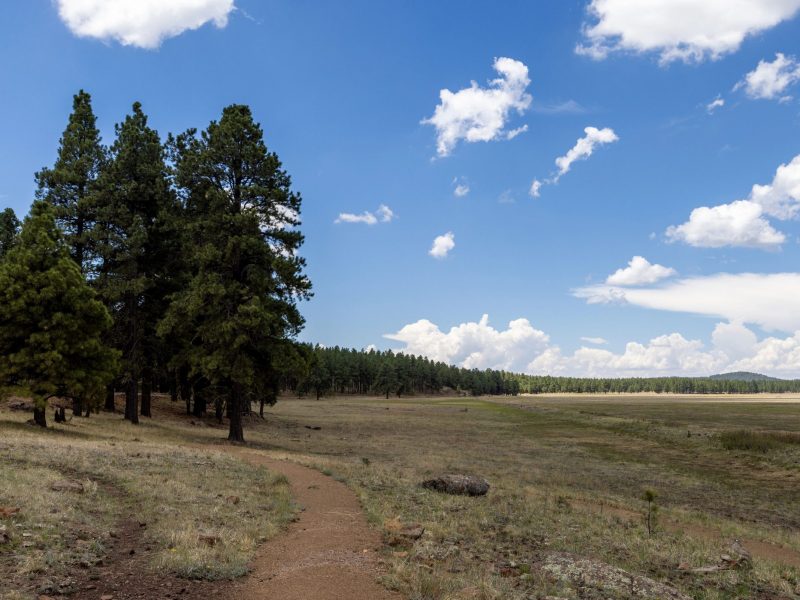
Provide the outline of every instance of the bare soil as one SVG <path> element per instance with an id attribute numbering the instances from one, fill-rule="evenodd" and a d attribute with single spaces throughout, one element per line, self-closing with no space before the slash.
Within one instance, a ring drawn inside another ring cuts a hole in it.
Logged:
<path id="1" fill-rule="evenodd" d="M 291 524 L 286 532 L 262 546 L 251 566 L 251 574 L 241 582 L 233 582 L 228 593 L 231 598 L 298 600 L 399 600 L 403 596 L 389 591 L 378 582 L 380 571 L 379 549 L 381 545 L 380 534 L 369 527 L 356 495 L 343 484 L 315 470 L 290 462 L 273 459 L 257 451 L 230 449 L 244 460 L 287 476 L 294 500 L 302 506 L 297 521 Z"/>

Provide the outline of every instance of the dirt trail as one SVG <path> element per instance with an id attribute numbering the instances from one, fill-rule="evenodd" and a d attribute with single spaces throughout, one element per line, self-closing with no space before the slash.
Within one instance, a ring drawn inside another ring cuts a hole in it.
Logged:
<path id="1" fill-rule="evenodd" d="M 286 531 L 263 545 L 251 565 L 252 571 L 244 581 L 232 584 L 230 597 L 251 600 L 400 600 L 402 596 L 387 590 L 376 581 L 380 573 L 377 551 L 381 543 L 380 534 L 369 527 L 358 500 L 354 493 L 343 484 L 312 469 L 287 461 L 273 459 L 257 451 L 230 449 L 235 455 L 251 464 L 263 466 L 274 472 L 286 475 L 289 481 L 294 500 L 304 509 L 299 515 L 299 520 L 291 524 Z"/>

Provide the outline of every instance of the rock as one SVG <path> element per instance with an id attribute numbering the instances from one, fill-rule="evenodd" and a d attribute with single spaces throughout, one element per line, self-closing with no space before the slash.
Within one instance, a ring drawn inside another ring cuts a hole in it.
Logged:
<path id="1" fill-rule="evenodd" d="M 4 531 L 0 531 L 0 545 L 4 545 L 10 543 L 11 539 L 9 535 Z"/>
<path id="2" fill-rule="evenodd" d="M 555 553 L 546 557 L 540 569 L 560 581 L 577 586 L 582 590 L 593 588 L 603 593 L 604 597 L 608 596 L 654 600 L 691 600 L 689 596 L 685 595 L 675 588 L 646 577 L 632 574 L 624 570 L 596 560 L 577 558 L 565 553 Z"/>
<path id="3" fill-rule="evenodd" d="M 444 493 L 458 495 L 481 496 L 485 495 L 489 489 L 490 485 L 484 478 L 469 475 L 457 474 L 447 474 L 422 482 L 422 487 Z"/>
<path id="4" fill-rule="evenodd" d="M 408 545 L 421 538 L 425 532 L 425 528 L 421 525 L 417 523 L 409 524 L 403 524 L 398 516 L 393 519 L 387 520 L 383 524 L 387 532 L 387 543 L 392 546 L 404 545 Z"/>
<path id="5" fill-rule="evenodd" d="M 67 492 L 84 493 L 84 487 L 82 483 L 77 481 L 69 480 L 61 480 L 53 483 L 50 488 L 51 490 L 59 492 Z"/>

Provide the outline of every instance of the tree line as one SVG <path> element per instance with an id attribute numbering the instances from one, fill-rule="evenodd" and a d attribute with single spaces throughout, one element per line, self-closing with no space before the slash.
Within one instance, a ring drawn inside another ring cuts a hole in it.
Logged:
<path id="1" fill-rule="evenodd" d="M 312 294 L 304 259 L 297 254 L 304 239 L 299 229 L 301 201 L 277 155 L 266 148 L 261 128 L 246 105 L 230 105 L 202 131 L 192 130 L 162 140 L 138 102 L 116 127 L 112 145 L 103 146 L 88 92 L 79 91 L 60 142 L 55 163 L 36 173 L 36 199 L 22 224 L 10 208 L 0 213 L 0 389 L 29 394 L 35 401 L 34 421 L 46 426 L 45 407 L 52 396 L 72 399 L 74 415 L 85 415 L 101 406 L 115 410 L 115 390 L 125 390 L 124 418 L 137 424 L 140 416 L 150 416 L 153 389 L 169 390 L 174 399 L 183 398 L 189 410 L 203 413 L 212 405 L 221 421 L 223 414 L 230 419 L 229 440 L 243 441 L 242 418 L 254 399 L 274 403 L 281 379 L 304 366 L 304 349 L 293 341 L 304 325 L 297 303 Z"/>
<path id="2" fill-rule="evenodd" d="M 330 394 L 351 394 L 398 395 L 457 393 L 472 395 L 501 395 L 571 393 L 698 393 L 719 394 L 800 392 L 800 380 L 763 379 L 751 381 L 708 378 L 678 377 L 634 378 L 582 378 L 529 375 L 490 369 L 466 369 L 421 357 L 388 351 L 346 349 L 338 347 L 306 346 L 310 359 L 306 376 L 301 378 L 288 378 L 282 384 L 286 390 L 318 397 Z"/>

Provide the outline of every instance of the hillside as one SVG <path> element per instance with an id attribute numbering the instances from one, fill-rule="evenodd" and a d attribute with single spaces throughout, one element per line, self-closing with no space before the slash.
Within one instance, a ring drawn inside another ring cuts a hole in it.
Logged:
<path id="1" fill-rule="evenodd" d="M 735 372 L 725 373 L 710 376 L 709 379 L 715 380 L 734 381 L 781 381 L 781 379 L 757 373 L 742 371 Z"/>

